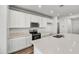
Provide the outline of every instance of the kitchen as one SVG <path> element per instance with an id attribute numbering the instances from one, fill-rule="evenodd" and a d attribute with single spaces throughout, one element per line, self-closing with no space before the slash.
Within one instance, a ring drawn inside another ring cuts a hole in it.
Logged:
<path id="1" fill-rule="evenodd" d="M 1 31 L 0 34 L 1 32 L 0 36 L 1 34 L 0 40 L 1 38 L 0 43 L 0 54 L 13 54 L 11 53 L 17 54 L 16 52 L 26 49 L 28 49 L 29 52 L 29 49 L 27 48 L 31 47 L 31 52 L 25 53 L 26 52 L 24 51 L 20 53 L 23 54 L 23 53 L 28 54 L 32 53 L 37 54 L 41 54 L 39 53 L 44 54 L 42 53 L 47 54 L 70 54 L 79 53 L 79 47 L 78 49 L 79 43 L 78 45 L 79 41 L 79 37 L 78 33 L 79 33 L 78 29 L 79 29 L 78 27 L 79 23 L 78 19 L 79 17 L 78 13 L 79 11 L 78 12 L 79 6 L 77 5 L 1 5 L 0 8 L 1 8 L 0 11 L 0 15 L 1 15 L 0 19 L 4 19 L 2 20 L 0 20 L 1 24 L 2 23 L 0 27 L 1 27 Z"/>

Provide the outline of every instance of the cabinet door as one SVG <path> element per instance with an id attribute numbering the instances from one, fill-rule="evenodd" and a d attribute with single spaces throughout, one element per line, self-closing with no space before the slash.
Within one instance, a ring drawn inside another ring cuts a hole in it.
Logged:
<path id="1" fill-rule="evenodd" d="M 31 15 L 31 22 L 37 22 L 37 18 L 36 20 L 37 17 L 34 15 Z"/>
<path id="2" fill-rule="evenodd" d="M 40 17 L 35 15 L 31 15 L 31 22 L 39 22 L 40 18 Z"/>
<path id="3" fill-rule="evenodd" d="M 46 27 L 47 25 L 47 18 L 42 17 L 41 21 L 41 25 L 42 27 Z"/>
<path id="4" fill-rule="evenodd" d="M 41 17 L 39 16 L 33 15 L 32 14 L 30 19 L 32 20 L 29 22 L 34 22 L 39 23 L 39 27 L 42 27 L 41 22 Z"/>
<path id="5" fill-rule="evenodd" d="M 42 27 L 41 22 L 41 17 L 39 16 L 37 16 L 38 24 L 39 22 L 39 27 Z"/>
<path id="6" fill-rule="evenodd" d="M 13 52 L 18 51 L 27 47 L 26 42 L 26 38 L 24 37 L 19 37 L 21 38 L 16 38 L 8 41 L 10 42 L 7 44 L 9 44 L 8 47 L 8 53 L 12 53 Z"/>
<path id="7" fill-rule="evenodd" d="M 27 38 L 26 36 L 26 46 L 28 47 L 32 45 L 32 36 L 28 36 Z"/>
<path id="8" fill-rule="evenodd" d="M 47 24 L 46 29 L 48 32 L 52 32 L 53 27 L 53 23 L 52 25 L 53 22 L 52 19 L 47 18 Z"/>
<path id="9" fill-rule="evenodd" d="M 31 41 L 32 43 L 32 37 L 30 36 L 26 37 L 22 37 L 9 40 L 8 45 L 8 53 L 10 53 L 18 51 L 28 47 L 32 45 Z"/>
<path id="10" fill-rule="evenodd" d="M 41 16 L 39 21 L 40 27 L 44 27 L 42 25 L 43 23 L 42 22 L 43 18 Z"/>
<path id="11" fill-rule="evenodd" d="M 10 27 L 13 28 L 24 28 L 25 26 L 25 13 L 17 11 L 11 10 L 10 11 Z"/>
<path id="12" fill-rule="evenodd" d="M 30 24 L 31 20 L 30 19 L 31 15 L 29 14 L 25 14 L 25 23 L 26 27 L 30 27 Z"/>
<path id="13" fill-rule="evenodd" d="M 48 18 L 47 21 L 49 23 L 53 23 L 53 20 Z"/>

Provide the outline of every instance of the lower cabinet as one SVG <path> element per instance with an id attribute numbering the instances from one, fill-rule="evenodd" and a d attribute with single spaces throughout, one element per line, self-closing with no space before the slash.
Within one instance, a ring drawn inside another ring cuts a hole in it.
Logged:
<path id="1" fill-rule="evenodd" d="M 32 39 L 31 36 L 27 36 L 29 37 L 22 37 L 14 39 L 10 39 L 8 43 L 8 53 L 12 53 L 20 50 L 28 47 L 32 45 L 31 41 L 32 43 Z"/>

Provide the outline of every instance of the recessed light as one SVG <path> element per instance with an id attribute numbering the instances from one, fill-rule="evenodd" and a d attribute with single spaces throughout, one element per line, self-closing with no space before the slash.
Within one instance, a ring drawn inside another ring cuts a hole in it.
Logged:
<path id="1" fill-rule="evenodd" d="M 50 13 L 53 13 L 55 11 L 51 10 Z"/>
<path id="2" fill-rule="evenodd" d="M 38 5 L 38 8 L 42 8 L 42 5 Z"/>

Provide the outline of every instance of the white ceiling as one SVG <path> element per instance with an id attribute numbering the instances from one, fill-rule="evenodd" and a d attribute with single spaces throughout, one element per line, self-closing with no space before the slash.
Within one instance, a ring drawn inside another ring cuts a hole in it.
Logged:
<path id="1" fill-rule="evenodd" d="M 41 6 L 38 6 L 38 5 L 16 5 L 17 7 L 20 7 L 25 9 L 28 9 L 33 11 L 39 12 L 53 17 L 53 16 L 59 16 L 59 17 L 67 16 L 72 14 L 79 14 L 79 5 L 64 5 L 64 6 L 60 7 L 60 5 L 41 5 Z M 41 7 L 42 6 L 42 7 Z"/>

